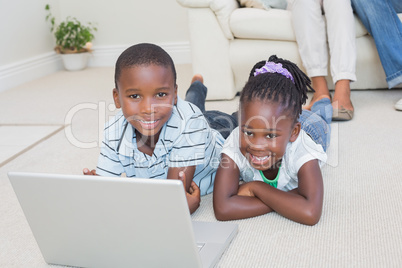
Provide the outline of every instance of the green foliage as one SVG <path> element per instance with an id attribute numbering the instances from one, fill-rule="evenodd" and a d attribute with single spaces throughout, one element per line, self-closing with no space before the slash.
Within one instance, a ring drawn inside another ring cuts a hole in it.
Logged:
<path id="1" fill-rule="evenodd" d="M 86 42 L 91 42 L 94 38 L 94 33 L 98 29 L 89 22 L 88 25 L 84 25 L 79 21 L 75 18 L 68 17 L 57 26 L 55 24 L 55 19 L 52 15 L 50 10 L 50 6 L 47 4 L 44 9 L 48 11 L 48 13 L 46 17 L 46 21 L 49 21 L 51 25 L 51 32 L 53 32 L 56 39 L 56 46 L 55 50 L 59 53 L 69 53 L 84 52 L 90 50 L 84 47 L 88 43 Z"/>

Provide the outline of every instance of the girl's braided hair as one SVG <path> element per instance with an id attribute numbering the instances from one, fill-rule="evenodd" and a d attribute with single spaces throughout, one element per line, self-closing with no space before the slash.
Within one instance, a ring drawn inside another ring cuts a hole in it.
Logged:
<path id="1" fill-rule="evenodd" d="M 269 62 L 280 63 L 293 77 L 294 82 L 282 74 L 278 73 L 262 73 L 254 76 L 254 72 L 258 69 L 262 68 L 266 63 L 266 61 L 261 61 L 255 64 L 250 73 L 249 79 L 242 91 L 240 97 L 240 104 L 254 100 L 278 102 L 285 108 L 294 119 L 296 123 L 302 111 L 302 106 L 306 103 L 308 89 L 314 91 L 311 85 L 311 81 L 307 75 L 297 67 L 296 63 L 277 57 L 275 54 L 269 57 Z"/>

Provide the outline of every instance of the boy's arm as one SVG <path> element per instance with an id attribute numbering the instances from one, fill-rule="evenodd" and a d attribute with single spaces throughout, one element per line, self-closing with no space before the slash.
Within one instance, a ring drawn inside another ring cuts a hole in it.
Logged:
<path id="1" fill-rule="evenodd" d="M 167 179 L 181 179 L 179 175 L 181 173 L 179 172 L 184 172 L 186 181 L 186 186 L 185 188 L 186 192 L 189 192 L 189 189 L 195 173 L 196 166 L 188 166 L 186 167 L 169 167 L 167 177 Z"/>
<path id="2" fill-rule="evenodd" d="M 198 187 L 194 181 L 193 182 L 193 177 L 195 172 L 196 166 L 189 166 L 185 167 L 169 167 L 168 172 L 167 179 L 177 179 L 182 180 L 185 191 L 190 213 L 194 213 L 200 204 L 200 191 Z"/>
<path id="3" fill-rule="evenodd" d="M 308 225 L 315 225 L 319 220 L 321 216 L 323 200 L 323 183 L 321 171 L 317 159 L 314 159 L 304 164 L 298 171 L 298 188 L 289 192 L 285 192 L 277 189 L 263 182 L 252 182 L 248 184 L 250 194 L 255 196 L 279 214 L 287 218 L 300 223 Z"/>
<path id="4" fill-rule="evenodd" d="M 227 220 L 242 219 L 262 215 L 272 211 L 272 209 L 266 205 L 258 198 L 251 196 L 238 196 L 240 172 L 235 162 L 225 154 L 222 155 L 221 161 L 216 174 L 214 186 L 213 201 L 214 210 L 216 218 L 223 221 Z"/>
<path id="5" fill-rule="evenodd" d="M 197 210 L 200 205 L 200 190 L 196 183 L 193 181 L 191 181 L 190 187 L 187 187 L 186 175 L 182 170 L 179 174 L 179 178 L 183 183 L 187 200 L 187 201 L 189 208 L 191 214 Z M 185 189 L 188 188 L 188 190 Z"/>
<path id="6" fill-rule="evenodd" d="M 97 174 L 96 174 L 96 170 L 94 169 L 91 170 L 87 168 L 84 168 L 83 170 L 83 174 L 86 175 L 99 175 Z"/>

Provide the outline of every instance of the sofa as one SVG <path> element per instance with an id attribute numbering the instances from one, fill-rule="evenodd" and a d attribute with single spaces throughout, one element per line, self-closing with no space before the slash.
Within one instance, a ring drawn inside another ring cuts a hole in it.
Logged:
<path id="1" fill-rule="evenodd" d="M 176 0 L 179 4 L 188 9 L 188 22 L 191 48 L 193 72 L 202 74 L 208 89 L 207 100 L 224 100 L 233 99 L 242 88 L 247 80 L 250 70 L 255 63 L 261 60 L 266 60 L 270 55 L 275 54 L 279 57 L 285 58 L 294 62 L 304 71 L 292 26 L 290 11 L 282 9 L 265 9 L 240 7 L 238 1 L 234 0 Z M 387 88 L 385 76 L 375 45 L 374 41 L 358 18 L 355 15 L 356 39 L 357 56 L 356 71 L 357 81 L 351 83 L 352 90 L 361 89 L 368 89 Z M 329 75 L 327 79 L 329 88 L 333 89 L 334 85 Z M 402 14 L 398 15 L 402 20 Z"/>

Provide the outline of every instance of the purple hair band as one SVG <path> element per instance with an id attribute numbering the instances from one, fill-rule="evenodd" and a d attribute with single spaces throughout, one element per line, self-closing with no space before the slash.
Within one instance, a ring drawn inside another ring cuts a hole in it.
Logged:
<path id="1" fill-rule="evenodd" d="M 259 69 L 256 69 L 254 73 L 254 76 L 265 73 L 278 73 L 288 78 L 294 83 L 294 80 L 292 74 L 285 68 L 283 68 L 281 63 L 276 63 L 267 61 L 265 65 Z"/>

